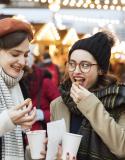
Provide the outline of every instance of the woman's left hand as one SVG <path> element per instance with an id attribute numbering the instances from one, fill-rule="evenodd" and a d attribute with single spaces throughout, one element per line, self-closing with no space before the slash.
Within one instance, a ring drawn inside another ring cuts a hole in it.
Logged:
<path id="1" fill-rule="evenodd" d="M 92 93 L 90 92 L 86 89 L 80 85 L 76 84 L 76 82 L 72 83 L 72 86 L 70 92 L 70 96 L 74 99 L 72 100 L 76 103 L 78 103 L 82 100 L 87 98 L 87 97 Z"/>

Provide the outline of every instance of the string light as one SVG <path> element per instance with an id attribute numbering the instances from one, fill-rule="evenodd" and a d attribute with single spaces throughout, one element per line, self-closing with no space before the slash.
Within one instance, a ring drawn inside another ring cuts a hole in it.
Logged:
<path id="1" fill-rule="evenodd" d="M 109 0 L 105 0 L 104 2 L 105 4 L 109 4 L 110 3 Z"/>
<path id="2" fill-rule="evenodd" d="M 88 8 L 88 4 L 86 3 L 84 4 L 83 5 L 84 8 Z"/>
<path id="3" fill-rule="evenodd" d="M 71 7 L 75 6 L 76 2 L 75 0 L 71 0 L 69 4 Z"/>
<path id="4" fill-rule="evenodd" d="M 48 3 L 53 3 L 53 0 L 48 0 Z"/>
<path id="5" fill-rule="evenodd" d="M 69 2 L 69 0 L 64 0 L 63 3 L 64 6 L 67 6 Z"/>
<path id="6" fill-rule="evenodd" d="M 125 0 L 121 0 L 121 3 L 124 4 L 125 4 Z"/>
<path id="7" fill-rule="evenodd" d="M 42 3 L 46 3 L 48 1 L 46 0 L 41 0 Z"/>
<path id="8" fill-rule="evenodd" d="M 116 6 L 116 10 L 121 10 L 121 6 Z"/>
<path id="9" fill-rule="evenodd" d="M 83 4 L 83 0 L 79 0 L 77 4 L 76 5 L 77 7 L 81 7 Z"/>
<path id="10" fill-rule="evenodd" d="M 108 5 L 104 5 L 103 8 L 104 9 L 106 9 L 104 10 L 108 9 Z"/>
<path id="11" fill-rule="evenodd" d="M 94 4 L 90 4 L 90 8 L 95 8 L 95 5 Z"/>
<path id="12" fill-rule="evenodd" d="M 111 10 L 114 10 L 115 8 L 114 4 L 113 6 L 112 4 L 110 7 Z"/>
<path id="13" fill-rule="evenodd" d="M 118 0 L 113 0 L 113 4 L 116 4 L 114 5 L 118 4 Z"/>
<path id="14" fill-rule="evenodd" d="M 95 7 L 97 7 L 97 9 L 101 9 L 103 7 L 99 4 Z"/>
<path id="15" fill-rule="evenodd" d="M 95 0 L 95 4 L 98 4 L 96 5 L 100 4 L 100 0 Z"/>
<path id="16" fill-rule="evenodd" d="M 120 11 L 123 10 L 121 11 L 125 11 L 125 0 L 27 0 L 28 2 L 32 2 L 36 3 L 34 2 L 48 3 L 48 5 L 54 3 L 59 4 L 61 6 L 69 7 L 73 8 L 76 7 L 80 8 L 84 7 L 82 8 L 98 9 L 103 9 L 107 10 L 108 9 Z"/>
<path id="17" fill-rule="evenodd" d="M 91 0 L 86 0 L 87 5 L 88 4 L 91 4 Z"/>

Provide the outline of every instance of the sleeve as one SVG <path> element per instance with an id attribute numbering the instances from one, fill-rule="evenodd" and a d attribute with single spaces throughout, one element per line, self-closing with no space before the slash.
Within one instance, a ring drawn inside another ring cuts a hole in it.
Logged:
<path id="1" fill-rule="evenodd" d="M 110 150 L 112 153 L 119 157 L 125 157 L 125 129 L 123 126 L 123 124 L 121 125 L 116 122 L 115 121 L 109 114 L 105 109 L 103 105 L 99 99 L 93 94 L 87 97 L 87 98 L 83 100 L 79 103 L 78 102 L 77 106 L 79 109 L 89 121 L 91 124 L 93 128 L 100 137 Z M 123 120 L 122 121 L 123 123 Z M 124 122 L 125 124 L 125 121 Z"/>
<path id="2" fill-rule="evenodd" d="M 50 121 L 50 105 L 51 101 L 60 96 L 59 90 L 58 89 L 54 83 L 53 85 L 53 82 L 49 79 L 45 79 L 43 83 L 43 87 L 44 95 L 47 99 L 48 103 L 49 104 L 45 106 L 47 107 L 43 110 L 44 114 L 44 117 L 46 121 L 46 122 Z"/>
<path id="3" fill-rule="evenodd" d="M 45 87 L 46 94 L 48 98 L 48 99 L 50 102 L 56 98 L 60 96 L 59 90 L 58 90 L 57 86 L 53 83 L 51 79 L 45 79 L 43 83 L 44 89 Z"/>
<path id="4" fill-rule="evenodd" d="M 50 121 L 54 121 L 54 105 L 55 105 L 53 101 L 50 103 Z"/>
<path id="5" fill-rule="evenodd" d="M 0 126 L 0 136 L 2 136 L 7 132 L 11 131 L 11 130 L 15 129 L 16 125 L 14 125 L 9 116 L 7 110 L 4 110 L 4 111 L 0 113 L 0 123 L 1 121 Z"/>
<path id="6" fill-rule="evenodd" d="M 42 110 L 41 109 L 37 109 L 36 112 L 36 120 L 39 121 L 45 120 L 44 119 L 44 115 Z"/>

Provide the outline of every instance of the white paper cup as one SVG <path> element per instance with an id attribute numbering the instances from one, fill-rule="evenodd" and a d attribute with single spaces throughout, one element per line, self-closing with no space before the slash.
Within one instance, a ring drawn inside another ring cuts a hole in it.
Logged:
<path id="1" fill-rule="evenodd" d="M 29 144 L 29 146 L 31 154 L 32 159 L 39 159 L 44 158 L 40 153 L 41 151 L 45 151 L 45 144 L 44 144 L 46 136 L 46 130 L 39 130 L 35 131 L 30 131 L 26 133 L 27 135 L 28 140 Z"/>
<path id="2" fill-rule="evenodd" d="M 62 141 L 62 151 L 63 149 L 62 158 L 64 160 L 66 160 L 66 156 L 68 152 L 71 158 L 72 160 L 72 158 L 77 156 L 77 154 L 79 147 L 81 141 L 82 135 L 75 134 L 69 133 L 64 133 L 64 135 Z"/>

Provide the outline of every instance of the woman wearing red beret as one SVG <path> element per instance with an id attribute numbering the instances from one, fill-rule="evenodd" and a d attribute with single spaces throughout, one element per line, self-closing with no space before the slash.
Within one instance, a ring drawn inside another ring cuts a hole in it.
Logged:
<path id="1" fill-rule="evenodd" d="M 18 82 L 22 78 L 23 74 L 23 69 L 26 63 L 26 61 L 29 51 L 29 42 L 32 40 L 33 36 L 30 24 L 14 19 L 10 18 L 7 18 L 0 20 L 0 123 L 0 129 L 1 151 L 0 155 L 2 160 L 24 160 L 24 155 L 22 135 L 22 131 L 21 127 L 27 129 L 31 127 L 35 120 L 36 111 L 34 108 L 32 111 L 32 104 L 31 99 L 27 99 L 24 101 Z"/>

